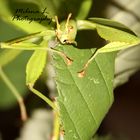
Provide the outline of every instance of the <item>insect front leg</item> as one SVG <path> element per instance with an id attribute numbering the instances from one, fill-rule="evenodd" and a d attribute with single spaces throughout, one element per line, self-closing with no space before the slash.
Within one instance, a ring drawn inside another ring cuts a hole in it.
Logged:
<path id="1" fill-rule="evenodd" d="M 78 77 L 83 78 L 85 76 L 86 70 L 91 62 L 93 61 L 99 52 L 98 48 L 92 55 L 89 59 L 85 64 L 82 70 L 78 72 Z"/>
<path id="2" fill-rule="evenodd" d="M 8 43 L 1 43 L 1 48 L 10 49 L 26 50 L 39 50 L 50 51 L 54 53 L 56 53 L 63 57 L 67 64 L 67 65 L 71 65 L 72 61 L 73 63 L 72 59 L 71 59 L 64 53 L 53 48 L 48 47 L 46 46 L 42 46 L 38 44 L 36 44 L 29 42 L 21 42 L 17 43 L 12 43 L 14 44 Z"/>
<path id="3" fill-rule="evenodd" d="M 62 57 L 63 57 L 67 64 L 67 65 L 71 65 L 73 61 L 72 59 L 68 57 L 65 53 L 54 49 L 55 48 L 51 48 L 51 51 L 58 54 Z"/>

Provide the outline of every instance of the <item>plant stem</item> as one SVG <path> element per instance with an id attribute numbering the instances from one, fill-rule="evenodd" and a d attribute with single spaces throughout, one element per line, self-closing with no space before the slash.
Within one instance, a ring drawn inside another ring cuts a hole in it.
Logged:
<path id="1" fill-rule="evenodd" d="M 60 124 L 59 117 L 59 116 L 57 111 L 54 111 L 54 123 L 53 136 L 52 140 L 59 140 Z"/>
<path id="2" fill-rule="evenodd" d="M 19 93 L 16 88 L 11 82 L 3 71 L 1 67 L 0 69 L 0 75 L 3 80 L 8 87 L 12 92 L 13 94 L 16 98 L 18 102 L 20 109 L 21 115 L 21 119 L 24 121 L 28 120 L 27 119 L 27 114 L 25 105 L 22 97 Z"/>

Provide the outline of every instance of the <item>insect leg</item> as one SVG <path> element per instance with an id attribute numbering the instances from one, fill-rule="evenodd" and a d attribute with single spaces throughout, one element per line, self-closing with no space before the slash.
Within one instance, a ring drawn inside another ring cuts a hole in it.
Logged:
<path id="1" fill-rule="evenodd" d="M 60 51 L 53 49 L 55 48 L 50 48 L 49 50 L 60 55 L 61 56 L 66 60 L 67 65 L 71 65 L 73 61 L 71 58 L 70 58 L 64 53 Z"/>
<path id="2" fill-rule="evenodd" d="M 28 87 L 31 91 L 43 100 L 48 104 L 55 110 L 57 110 L 56 107 L 56 105 L 48 98 L 40 92 L 33 87 L 33 85 L 29 84 Z"/>
<path id="3" fill-rule="evenodd" d="M 41 37 L 41 32 L 36 32 L 38 33 L 33 33 L 25 36 L 23 37 L 17 38 L 13 40 L 11 40 L 5 43 L 7 43 L 10 45 L 11 44 L 17 43 L 28 40 L 33 39 L 31 38 Z"/>
<path id="4" fill-rule="evenodd" d="M 92 55 L 89 59 L 85 64 L 82 70 L 78 72 L 78 77 L 82 78 L 83 77 L 85 76 L 85 72 L 89 65 L 92 61 L 97 55 L 99 53 L 98 48 Z"/>
<path id="5" fill-rule="evenodd" d="M 26 50 L 39 50 L 50 51 L 58 54 L 63 57 L 66 61 L 68 65 L 71 65 L 72 61 L 73 63 L 72 59 L 71 59 L 64 53 L 60 51 L 53 49 L 55 48 L 43 47 L 41 46 L 33 43 L 23 42 L 21 43 L 14 43 L 10 45 L 7 43 L 1 43 L 1 48 L 10 49 Z"/>

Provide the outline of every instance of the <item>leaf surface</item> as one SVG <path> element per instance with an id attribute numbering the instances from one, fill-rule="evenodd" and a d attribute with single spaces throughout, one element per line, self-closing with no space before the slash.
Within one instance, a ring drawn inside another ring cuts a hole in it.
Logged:
<path id="1" fill-rule="evenodd" d="M 69 45 L 59 45 L 58 48 L 63 52 L 67 54 L 73 61 L 72 65 L 68 65 L 63 58 L 58 55 L 54 54 L 54 64 L 56 71 L 56 82 L 59 95 L 57 102 L 60 109 L 60 116 L 62 123 L 63 128 L 65 132 L 64 139 L 67 140 L 90 140 L 93 134 L 94 135 L 106 113 L 107 113 L 112 103 L 113 99 L 112 89 L 114 70 L 114 53 L 103 54 L 99 54 L 95 59 L 89 66 L 86 72 L 86 74 L 83 78 L 79 78 L 77 72 L 81 70 L 83 66 L 95 50 L 95 49 L 90 50 L 90 49 L 85 50 L 75 48 Z"/>
<path id="2" fill-rule="evenodd" d="M 20 50 L 2 50 L 4 51 L 0 52 L 0 67 L 2 67 L 6 65 L 10 62 L 14 60 L 22 51 Z"/>
<path id="3" fill-rule="evenodd" d="M 45 66 L 47 54 L 47 51 L 41 50 L 36 50 L 31 57 L 28 62 L 26 68 L 26 84 L 30 84 L 34 85 L 34 84 L 39 77 L 43 71 L 43 69 Z"/>
<path id="4" fill-rule="evenodd" d="M 13 59 L 17 54 L 15 50 L 11 51 L 9 49 L 8 53 L 7 50 L 4 50 L 4 52 L 3 51 L 1 52 L 2 54 L 5 53 L 6 51 L 6 56 L 9 52 L 10 54 L 11 55 L 6 57 L 6 58 L 7 59 L 0 62 L 3 67 L 4 65 L 4 68 L 3 69 L 6 74 L 10 80 L 17 89 L 21 95 L 21 96 L 25 97 L 27 94 L 27 87 L 25 85 L 25 70 L 26 64 L 31 54 L 30 52 L 23 52 L 17 56 L 15 60 L 13 61 L 10 60 L 9 57 L 13 57 L 10 59 Z M 16 105 L 17 101 L 16 99 L 11 92 L 7 86 L 1 78 L 0 76 L 0 78 L 0 109 L 7 109 Z M 14 53 L 15 55 L 12 54 Z M 8 62 L 8 66 L 7 64 Z M 4 56 L 3 57 L 4 59 Z"/>
<path id="5" fill-rule="evenodd" d="M 137 45 L 140 41 L 140 39 L 127 27 L 122 24 L 115 21 L 106 19 L 98 18 L 91 18 L 90 20 L 94 23 L 96 24 L 97 31 L 100 36 L 106 40 L 113 42 L 113 41 L 117 42 L 116 41 L 124 42 L 128 43 L 136 45 L 134 44 L 136 43 Z"/>

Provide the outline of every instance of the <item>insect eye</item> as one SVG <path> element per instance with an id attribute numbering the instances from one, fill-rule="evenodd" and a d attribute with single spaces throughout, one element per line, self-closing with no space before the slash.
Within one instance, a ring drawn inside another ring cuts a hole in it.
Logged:
<path id="1" fill-rule="evenodd" d="M 73 26 L 69 26 L 68 30 L 70 33 L 73 29 Z"/>
<path id="2" fill-rule="evenodd" d="M 73 26 L 70 26 L 69 29 L 73 29 Z"/>
<path id="3" fill-rule="evenodd" d="M 67 42 L 66 38 L 64 41 L 63 39 L 63 43 L 66 43 Z"/>

